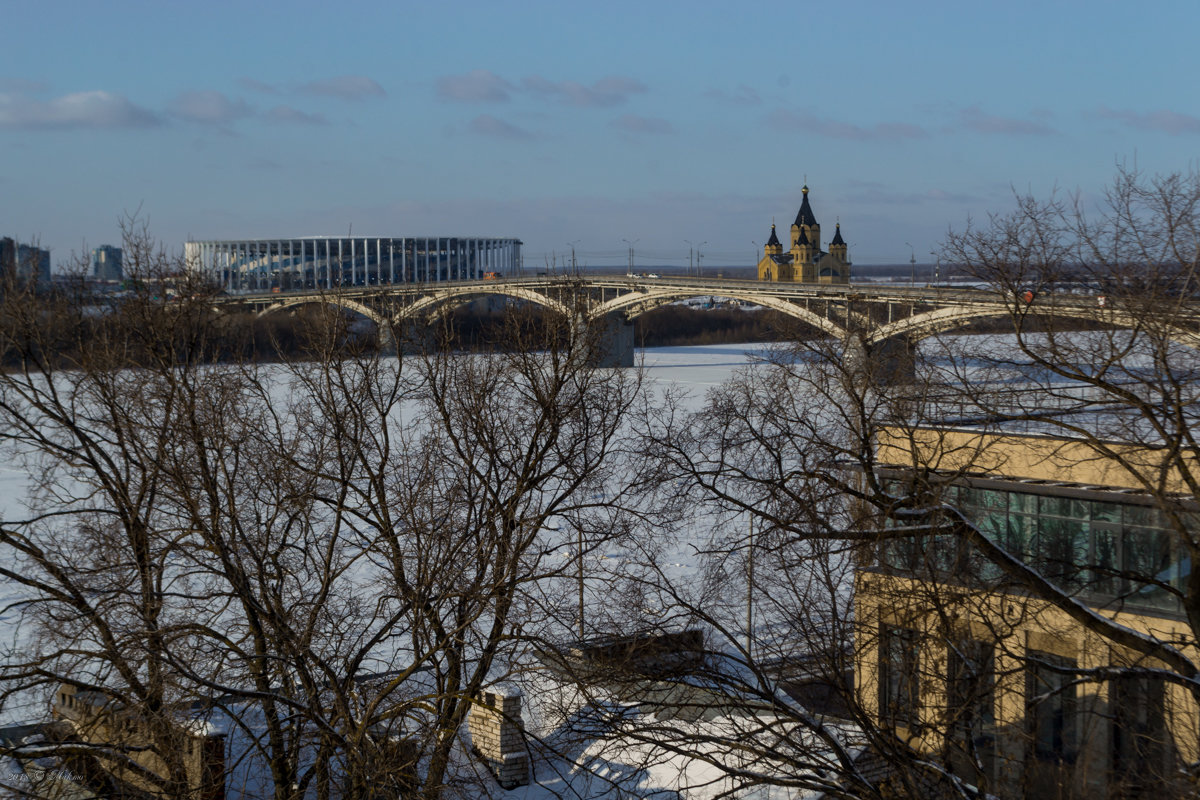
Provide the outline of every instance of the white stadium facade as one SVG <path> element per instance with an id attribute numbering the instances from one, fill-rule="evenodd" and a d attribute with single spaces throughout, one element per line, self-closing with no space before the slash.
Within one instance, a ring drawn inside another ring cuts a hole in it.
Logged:
<path id="1" fill-rule="evenodd" d="M 521 272 L 521 240 L 510 238 L 436 237 L 317 237 L 185 242 L 185 258 L 189 269 L 204 273 L 230 293 L 334 289 L 348 287 L 483 279 L 487 272 L 506 277 Z"/>

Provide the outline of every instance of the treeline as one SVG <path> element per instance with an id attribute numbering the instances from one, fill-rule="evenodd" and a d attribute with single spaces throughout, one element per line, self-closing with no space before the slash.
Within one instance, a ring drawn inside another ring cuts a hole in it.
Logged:
<path id="1" fill-rule="evenodd" d="M 143 367 L 158 361 L 226 363 L 308 358 L 334 352 L 346 355 L 374 352 L 378 344 L 374 325 L 356 320 L 340 312 L 303 309 L 291 315 L 217 314 L 201 304 L 140 303 L 115 305 L 110 308 L 71 305 L 59 301 L 57 312 L 12 328 L 16 333 L 0 349 L 0 369 L 11 370 L 33 361 L 49 369 L 69 369 L 94 366 L 88 362 L 96 358 L 95 342 L 102 341 L 109 345 L 105 351 L 113 366 Z M 151 341 L 138 333 L 151 326 L 172 332 L 170 336 L 157 335 Z"/>
<path id="2" fill-rule="evenodd" d="M 666 305 L 635 319 L 635 342 L 644 347 L 702 345 L 730 343 L 779 341 L 796 336 L 796 321 L 775 311 L 763 310 L 751 311 L 735 308 L 699 309 L 678 305 Z"/>
<path id="3" fill-rule="evenodd" d="M 635 341 L 639 347 L 681 346 L 752 342 L 769 342 L 795 338 L 798 334 L 796 321 L 777 312 L 762 310 L 750 311 L 733 308 L 699 309 L 678 305 L 667 305 L 637 317 L 634 322 Z M 506 335 L 509 314 L 502 311 L 477 311 L 470 309 L 459 309 L 448 317 L 444 330 L 449 342 L 462 349 L 488 349 Z M 537 327 L 545 327 L 541 310 L 530 310 L 525 324 Z"/>

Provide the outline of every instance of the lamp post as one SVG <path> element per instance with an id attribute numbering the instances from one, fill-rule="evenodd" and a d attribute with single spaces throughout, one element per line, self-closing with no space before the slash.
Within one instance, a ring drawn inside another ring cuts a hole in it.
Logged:
<path id="1" fill-rule="evenodd" d="M 910 287 L 915 287 L 915 266 L 916 262 L 915 257 L 915 249 L 911 243 L 906 242 L 905 244 L 910 247 Z"/>
<path id="2" fill-rule="evenodd" d="M 746 652 L 747 660 L 752 659 L 753 635 L 753 598 L 754 576 L 754 551 L 753 528 L 753 515 L 749 517 L 747 558 L 747 595 L 746 618 Z"/>
<path id="3" fill-rule="evenodd" d="M 693 267 L 693 257 L 694 249 L 693 244 L 690 240 L 684 239 L 683 241 L 689 245 L 689 268 L 688 273 L 689 277 L 692 273 Z"/>
<path id="4" fill-rule="evenodd" d="M 935 270 L 935 278 L 934 282 L 936 286 L 940 283 L 940 255 L 934 251 L 930 251 L 930 255 L 935 257 L 936 261 Z"/>
<path id="5" fill-rule="evenodd" d="M 577 525 L 578 545 L 578 604 L 579 626 L 579 636 L 581 643 L 585 637 L 585 586 L 584 563 L 584 548 L 582 527 Z"/>
<path id="6" fill-rule="evenodd" d="M 575 246 L 580 240 L 575 240 L 567 243 L 571 250 L 571 258 L 572 274 L 578 277 L 577 262 L 576 264 Z"/>
<path id="7" fill-rule="evenodd" d="M 702 261 L 702 247 L 707 244 L 706 240 L 696 245 L 696 276 L 700 277 L 702 273 L 701 265 Z"/>
<path id="8" fill-rule="evenodd" d="M 628 252 L 629 262 L 628 271 L 631 276 L 634 272 L 635 245 L 640 241 L 640 238 L 636 238 L 631 241 L 623 238 L 622 241 L 628 245 Z"/>

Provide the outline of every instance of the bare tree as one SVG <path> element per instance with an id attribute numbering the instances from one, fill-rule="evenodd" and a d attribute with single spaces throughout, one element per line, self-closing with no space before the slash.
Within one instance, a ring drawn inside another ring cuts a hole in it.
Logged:
<path id="1" fill-rule="evenodd" d="M 563 548 L 574 543 L 589 551 L 628 532 L 617 518 L 627 480 L 624 420 L 640 389 L 637 371 L 593 370 L 595 340 L 570 319 L 536 327 L 516 318 L 494 352 L 468 356 L 437 350 L 391 360 L 345 351 L 334 320 L 313 335 L 309 359 L 280 365 L 229 359 L 228 333 L 206 305 L 203 287 L 185 288 L 168 302 L 155 280 L 185 280 L 174 263 L 134 229 L 125 244 L 127 268 L 141 279 L 138 290 L 111 303 L 86 293 L 39 296 L 14 290 L 4 295 L 2 351 L 11 369 L 0 375 L 3 446 L 32 474 L 27 514 L 8 509 L 0 528 L 4 577 L 14 588 L 6 611 L 19 619 L 1 677 L 5 709 L 36 719 L 63 685 L 77 689 L 96 713 L 72 716 L 7 751 L 20 757 L 59 755 L 97 781 L 116 779 L 159 797 L 193 797 L 198 777 L 186 758 L 199 731 L 223 731 L 226 781 L 245 795 L 283 798 L 416 794 L 432 798 L 457 781 L 474 780 L 473 795 L 495 780 L 483 770 L 473 777 L 461 728 L 485 689 L 512 669 L 535 642 L 564 637 L 577 625 Z"/>
<path id="2" fill-rule="evenodd" d="M 138 734 L 89 742 L 87 737 L 56 743 L 52 737 L 29 748 L 34 753 L 55 749 L 85 768 L 96 762 L 170 798 L 189 792 L 183 759 L 185 733 L 173 719 L 176 708 L 193 696 L 172 665 L 173 629 L 190 603 L 192 578 L 176 566 L 187 550 L 186 537 L 163 500 L 170 492 L 158 465 L 175 440 L 173 411 L 181 396 L 174 376 L 194 370 L 205 359 L 203 321 L 193 306 L 147 302 L 149 292 L 105 309 L 76 282 L 53 294 L 8 284 L 3 296 L 1 345 L 7 369 L 0 378 L 0 410 L 6 454 L 32 476 L 24 514 L 10 504 L 3 525 L 4 577 L 13 589 L 6 610 L 17 622 L 6 653 L 3 680 L 4 707 L 11 713 L 45 713 L 29 703 L 45 703 L 63 685 L 92 693 L 86 706 L 106 713 L 76 715 L 81 730 L 137 720 Z M 168 259 L 132 230 L 126 258 L 133 275 L 161 278 Z"/>
<path id="3" fill-rule="evenodd" d="M 752 750 L 759 766 L 745 781 L 821 788 L 824 776 L 847 796 L 1042 792 L 1048 780 L 1069 792 L 1100 784 L 1112 792 L 1188 793 L 1195 782 L 1198 636 L 1196 557 L 1197 518 L 1195 417 L 1198 409 L 1196 270 L 1200 252 L 1200 179 L 1194 174 L 1149 178 L 1123 169 L 1097 212 L 1074 200 L 1018 198 L 1017 211 L 950 235 L 943 256 L 1003 297 L 1010 337 L 935 334 L 913 352 L 912 376 L 899 382 L 889 365 L 869 360 L 853 342 L 803 341 L 710 394 L 700 413 L 663 408 L 646 425 L 667 500 L 708 504 L 733 522 L 704 551 L 709 583 L 684 582 L 664 569 L 649 574 L 666 609 L 713 632 L 713 641 L 732 643 L 739 683 L 725 694 L 745 699 L 746 673 L 758 676 L 758 708 L 787 721 L 778 741 Z M 997 511 L 978 479 L 992 475 L 1034 476 L 1020 459 L 1062 476 L 1090 474 L 1088 483 L 1134 490 L 1086 500 L 1087 520 L 1066 509 L 1037 528 L 1012 527 L 1038 511 L 1012 507 Z M 771 695 L 790 660 L 809 659 L 826 683 L 838 689 L 851 730 L 816 748 L 809 736 L 820 729 L 800 709 Z M 1065 630 L 1081 641 L 1086 660 L 1060 657 L 1051 640 Z M 889 764 L 886 781 L 863 765 L 860 746 Z M 677 727 L 675 741 L 698 757 L 705 751 Z M 1031 765 L 1044 751 L 1055 762 L 1039 777 Z M 1091 751 L 1064 742 L 1089 740 L 1083 725 L 1097 728 Z M 997 708 L 1024 721 L 1003 731 Z M 1015 457 L 1012 436 L 1028 437 Z M 842 678 L 853 665 L 857 686 Z"/>

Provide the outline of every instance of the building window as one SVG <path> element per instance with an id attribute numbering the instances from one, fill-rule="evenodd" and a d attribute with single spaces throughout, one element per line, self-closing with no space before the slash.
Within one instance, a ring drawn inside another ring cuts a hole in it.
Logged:
<path id="1" fill-rule="evenodd" d="M 918 726 L 920 707 L 920 676 L 919 671 L 920 651 L 918 633 L 910 629 L 884 625 L 881 629 L 879 680 L 880 698 L 879 696 L 880 718 L 890 724 L 912 728 Z"/>
<path id="2" fill-rule="evenodd" d="M 995 687 L 994 648 L 992 643 L 971 639 L 950 642 L 948 656 L 948 707 L 955 738 L 977 750 L 990 748 L 994 735 L 995 718 L 994 713 Z"/>
<path id="3" fill-rule="evenodd" d="M 1072 763 L 1077 753 L 1076 686 L 1072 683 L 1074 679 L 1073 670 L 1078 666 L 1074 660 L 1038 651 L 1029 651 L 1027 655 L 1026 680 L 1026 720 L 1034 757 L 1040 761 L 1061 764 Z"/>
<path id="4" fill-rule="evenodd" d="M 1112 765 L 1115 783 L 1120 785 L 1124 796 L 1134 797 L 1164 786 L 1170 766 L 1168 756 L 1171 752 L 1165 714 L 1165 695 L 1163 682 L 1148 678 L 1127 678 L 1109 682 L 1109 702 L 1112 716 L 1110 739 L 1112 747 Z"/>

